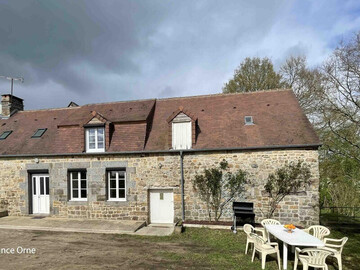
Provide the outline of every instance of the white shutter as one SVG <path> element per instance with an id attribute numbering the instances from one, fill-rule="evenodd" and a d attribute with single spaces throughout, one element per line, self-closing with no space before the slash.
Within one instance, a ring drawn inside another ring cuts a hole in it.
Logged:
<path id="1" fill-rule="evenodd" d="M 177 123 L 172 123 L 172 143 L 173 149 L 190 149 L 192 145 L 191 123 L 192 122 L 179 122 Z"/>

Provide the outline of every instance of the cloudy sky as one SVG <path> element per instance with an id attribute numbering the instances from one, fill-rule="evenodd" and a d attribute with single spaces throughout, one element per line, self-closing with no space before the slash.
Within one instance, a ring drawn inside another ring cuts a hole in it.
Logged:
<path id="1" fill-rule="evenodd" d="M 148 98 L 206 94 L 220 92 L 224 83 L 231 78 L 234 70 L 244 58 L 249 56 L 270 57 L 277 68 L 290 55 L 307 55 L 310 65 L 317 65 L 326 58 L 339 41 L 360 30 L 360 1 L 329 0 L 323 1 L 292 0 L 276 1 L 269 0 L 255 1 L 241 0 L 228 1 L 182 1 L 169 0 L 67 1 L 0 0 L 0 75 L 23 76 L 25 80 L 24 84 L 15 83 L 15 95 L 24 98 L 26 109 L 64 107 L 72 100 L 79 104 Z M 10 83 L 0 78 L 0 94 L 8 93 Z"/>

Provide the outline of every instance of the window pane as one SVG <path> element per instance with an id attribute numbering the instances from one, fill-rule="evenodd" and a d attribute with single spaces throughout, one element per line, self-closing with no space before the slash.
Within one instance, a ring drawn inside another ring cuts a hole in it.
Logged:
<path id="1" fill-rule="evenodd" d="M 85 190 L 81 190 L 81 198 L 86 198 L 87 197 L 87 193 L 86 188 Z"/>
<path id="2" fill-rule="evenodd" d="M 96 137 L 89 137 L 89 146 L 90 146 L 94 145 L 95 148 L 95 138 Z"/>
<path id="3" fill-rule="evenodd" d="M 125 190 L 124 189 L 120 189 L 119 192 L 119 198 L 125 198 Z"/>
<path id="4" fill-rule="evenodd" d="M 104 148 L 104 146 L 103 142 L 98 142 L 98 147 L 99 149 Z"/>
<path id="5" fill-rule="evenodd" d="M 97 135 L 98 141 L 103 141 L 104 139 L 104 135 L 99 133 L 98 132 L 98 137 Z"/>
<path id="6" fill-rule="evenodd" d="M 116 180 L 110 180 L 110 188 L 116 188 Z"/>
<path id="7" fill-rule="evenodd" d="M 44 177 L 40 177 L 40 195 L 44 195 Z"/>
<path id="8" fill-rule="evenodd" d="M 73 180 L 78 179 L 78 172 L 72 172 L 71 175 L 72 173 L 72 178 Z"/>
<path id="9" fill-rule="evenodd" d="M 110 178 L 116 179 L 116 171 L 110 171 Z"/>
<path id="10" fill-rule="evenodd" d="M 87 185 L 86 184 L 86 180 L 82 180 L 81 183 L 81 188 L 85 188 L 85 190 Z"/>
<path id="11" fill-rule="evenodd" d="M 38 129 L 34 134 L 34 135 L 31 137 L 36 138 L 40 137 L 45 133 L 46 129 Z"/>
<path id="12" fill-rule="evenodd" d="M 34 183 L 33 187 L 34 191 L 33 189 L 33 194 L 36 195 L 37 194 L 36 185 L 36 179 L 37 178 L 33 177 L 33 185 Z"/>
<path id="13" fill-rule="evenodd" d="M 49 195 L 49 177 L 44 178 L 46 179 L 46 195 Z"/>
<path id="14" fill-rule="evenodd" d="M 81 179 L 86 180 L 87 179 L 86 176 L 86 171 L 82 171 L 81 174 Z"/>
<path id="15" fill-rule="evenodd" d="M 97 129 L 98 133 L 98 134 L 103 135 L 104 133 L 104 129 L 103 128 L 99 128 Z"/>
<path id="16" fill-rule="evenodd" d="M 95 143 L 89 143 L 89 148 L 91 149 L 95 149 Z"/>
<path id="17" fill-rule="evenodd" d="M 125 188 L 125 181 L 123 180 L 119 180 L 119 188 Z"/>
<path id="18" fill-rule="evenodd" d="M 7 131 L 3 132 L 0 136 L 0 140 L 3 140 L 7 138 L 12 132 L 13 131 Z"/>
<path id="19" fill-rule="evenodd" d="M 116 189 L 110 189 L 110 198 L 116 198 Z"/>
<path id="20" fill-rule="evenodd" d="M 78 191 L 77 189 L 73 189 L 73 198 L 78 198 L 78 194 L 79 196 Z"/>
<path id="21" fill-rule="evenodd" d="M 78 188 L 78 180 L 76 180 L 72 182 L 72 188 Z"/>
<path id="22" fill-rule="evenodd" d="M 89 129 L 89 135 L 91 136 L 95 136 L 95 129 Z"/>
<path id="23" fill-rule="evenodd" d="M 125 171 L 119 171 L 119 178 L 124 178 L 125 176 Z"/>

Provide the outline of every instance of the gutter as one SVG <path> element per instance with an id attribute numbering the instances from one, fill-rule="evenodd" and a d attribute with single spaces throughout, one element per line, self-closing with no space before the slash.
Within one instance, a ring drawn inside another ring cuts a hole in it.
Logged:
<path id="1" fill-rule="evenodd" d="M 222 148 L 215 148 L 195 149 L 173 150 L 154 150 L 144 151 L 146 150 L 138 151 L 131 151 L 113 152 L 91 153 L 84 153 L 86 152 L 78 153 L 67 153 L 45 154 L 20 154 L 0 155 L 0 160 L 1 158 L 24 157 L 32 157 L 30 158 L 39 157 L 50 157 L 73 156 L 97 156 L 120 155 L 143 154 L 170 154 L 174 153 L 174 154 L 182 152 L 185 153 L 210 152 L 227 151 L 239 151 L 262 150 L 290 149 L 302 149 L 307 148 L 316 149 L 322 145 L 322 143 L 317 143 L 315 144 L 286 145 L 265 146 L 257 147 L 244 147 Z"/>
<path id="2" fill-rule="evenodd" d="M 184 193 L 184 178 L 183 161 L 183 151 L 180 151 L 180 162 L 181 178 L 181 196 L 182 212 L 182 220 L 184 223 L 185 219 L 185 210 Z"/>

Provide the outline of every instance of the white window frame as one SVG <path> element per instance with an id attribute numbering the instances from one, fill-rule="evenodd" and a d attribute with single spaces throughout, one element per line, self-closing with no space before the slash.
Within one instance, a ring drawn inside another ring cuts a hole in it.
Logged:
<path id="1" fill-rule="evenodd" d="M 184 121 L 182 122 L 173 122 L 172 125 L 172 148 L 175 149 L 191 149 L 192 147 L 192 122 L 190 121 Z M 177 125 L 178 124 L 185 124 L 189 126 L 189 127 L 186 128 L 190 128 L 190 137 L 185 139 L 189 140 L 189 146 L 188 144 L 186 148 L 177 147 L 176 142 L 176 138 L 175 125 Z"/>
<path id="2" fill-rule="evenodd" d="M 245 125 L 254 125 L 253 117 L 251 116 L 245 116 L 244 119 Z M 247 121 L 247 119 L 250 119 L 250 121 Z"/>
<path id="3" fill-rule="evenodd" d="M 70 200 L 73 201 L 87 201 L 88 195 L 88 184 L 87 173 L 85 170 L 86 179 L 81 179 L 81 173 L 85 171 L 71 171 L 69 172 L 70 176 Z M 78 198 L 74 198 L 73 195 L 73 173 L 77 173 L 78 175 L 78 180 L 77 178 L 78 184 Z M 81 182 L 82 180 L 86 180 L 86 198 L 81 198 L 81 190 L 85 188 L 81 188 Z"/>
<path id="4" fill-rule="evenodd" d="M 93 127 L 91 128 L 86 128 L 86 152 L 94 153 L 99 152 L 105 152 L 105 143 L 106 145 L 105 138 L 106 138 L 105 133 L 105 128 L 103 127 Z M 89 147 L 90 141 L 90 137 L 89 139 L 90 134 L 90 130 L 95 130 L 95 149 L 90 149 L 90 145 Z M 103 148 L 99 148 L 98 145 L 98 130 L 101 129 L 103 130 L 104 141 L 103 139 Z"/>
<path id="5" fill-rule="evenodd" d="M 108 175 L 107 179 L 108 183 L 107 182 L 108 188 L 108 201 L 126 201 L 127 193 L 127 188 L 126 181 L 127 177 L 126 174 L 126 170 L 120 169 L 119 170 L 113 169 L 115 170 L 111 170 L 107 171 Z M 110 195 L 110 181 L 111 177 L 110 176 L 111 172 L 116 172 L 116 198 L 111 198 Z M 125 197 L 123 198 L 119 198 L 119 171 L 123 171 L 124 173 L 124 188 L 120 188 L 125 190 Z"/>

